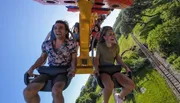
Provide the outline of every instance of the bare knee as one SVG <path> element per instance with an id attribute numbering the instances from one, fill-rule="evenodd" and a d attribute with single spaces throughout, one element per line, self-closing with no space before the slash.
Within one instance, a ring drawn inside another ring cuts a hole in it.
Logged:
<path id="1" fill-rule="evenodd" d="M 54 96 L 58 96 L 62 94 L 63 89 L 65 85 L 64 83 L 58 83 L 54 84 L 54 85 L 52 89 L 52 95 Z"/>
<path id="2" fill-rule="evenodd" d="M 136 88 L 134 87 L 136 87 L 134 82 L 132 80 L 130 81 L 129 82 L 127 85 L 128 86 L 124 88 L 126 88 L 130 91 L 132 91 L 132 90 Z"/>
<path id="3" fill-rule="evenodd" d="M 127 87 L 126 87 L 129 91 L 133 91 L 131 90 L 135 89 L 135 82 L 134 84 L 133 80 L 129 79 L 128 82 Z"/>
<path id="4" fill-rule="evenodd" d="M 119 76 L 120 73 L 115 73 L 111 76 L 115 78 Z"/>
<path id="5" fill-rule="evenodd" d="M 133 91 L 131 90 L 135 89 L 135 83 L 132 81 L 133 80 L 124 75 L 119 73 L 116 73 L 112 76 L 117 79 L 120 84 L 124 86 L 123 87 L 129 90 L 129 91 Z"/>
<path id="6" fill-rule="evenodd" d="M 130 90 L 133 91 L 131 90 L 135 89 L 135 87 L 136 87 L 134 82 L 132 80 L 132 83 L 130 85 Z"/>
<path id="7" fill-rule="evenodd" d="M 107 74 L 101 74 L 101 80 L 104 86 L 104 89 L 107 91 L 112 91 L 114 89 L 114 85 L 113 81 L 112 81 L 110 76 Z"/>
<path id="8" fill-rule="evenodd" d="M 28 86 L 24 89 L 23 94 L 23 95 L 27 97 L 28 96 L 32 96 L 36 94 L 37 94 L 38 91 L 34 89 L 30 86 Z"/>
<path id="9" fill-rule="evenodd" d="M 36 95 L 40 89 L 44 86 L 44 83 L 34 83 L 30 84 L 25 88 L 23 92 L 24 96 L 27 96 Z"/>
<path id="10" fill-rule="evenodd" d="M 112 91 L 114 88 L 114 84 L 112 83 L 106 83 L 108 84 L 104 84 L 104 89 L 110 91 Z"/>

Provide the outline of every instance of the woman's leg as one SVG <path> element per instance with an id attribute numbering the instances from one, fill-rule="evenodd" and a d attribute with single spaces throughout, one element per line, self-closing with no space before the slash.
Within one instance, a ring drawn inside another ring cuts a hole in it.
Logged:
<path id="1" fill-rule="evenodd" d="M 119 81 L 117 82 L 123 86 L 123 87 L 122 91 L 120 93 L 120 97 L 123 101 L 123 98 L 131 92 L 135 87 L 135 85 L 133 81 L 129 78 L 123 74 L 119 73 L 116 73 L 112 76 L 115 78 L 117 79 L 115 80 Z"/>
<path id="2" fill-rule="evenodd" d="M 110 76 L 111 75 L 105 74 L 107 73 L 104 73 L 100 74 L 100 77 L 104 87 L 103 93 L 104 103 L 108 103 L 110 97 L 112 93 L 112 91 L 114 88 L 114 84 Z"/>

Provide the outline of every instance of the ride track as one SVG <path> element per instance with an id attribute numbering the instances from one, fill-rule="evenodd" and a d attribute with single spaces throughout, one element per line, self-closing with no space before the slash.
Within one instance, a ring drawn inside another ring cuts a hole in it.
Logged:
<path id="1" fill-rule="evenodd" d="M 146 55 L 148 59 L 156 69 L 156 70 L 160 72 L 160 73 L 166 80 L 169 85 L 172 89 L 174 93 L 180 101 L 180 80 L 178 80 L 174 74 L 170 72 L 168 67 L 167 67 L 153 55 L 152 54 L 143 44 L 139 42 L 137 38 L 132 34 L 131 35 L 132 37 L 135 42 L 140 48 L 145 55 Z"/>

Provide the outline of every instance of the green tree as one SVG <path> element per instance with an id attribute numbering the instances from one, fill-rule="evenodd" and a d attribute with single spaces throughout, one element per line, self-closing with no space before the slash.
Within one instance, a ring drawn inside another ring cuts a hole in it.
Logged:
<path id="1" fill-rule="evenodd" d="M 159 25 L 153 30 L 149 32 L 147 41 L 148 45 L 151 50 L 156 50 L 160 52 L 166 56 L 170 56 L 171 53 L 176 53 L 174 54 L 180 55 L 180 28 L 179 30 L 180 26 L 180 18 L 174 19 L 176 18 L 169 20 L 161 25 Z"/>
<path id="2" fill-rule="evenodd" d="M 114 26 L 113 26 L 115 30 L 115 33 L 119 35 L 123 34 L 126 35 L 127 35 L 132 32 L 132 31 L 134 27 L 137 23 L 143 23 L 141 19 L 141 16 L 148 16 L 143 14 L 142 15 L 142 10 L 144 10 L 149 7 L 151 6 L 152 2 L 151 0 L 135 0 L 135 4 L 134 2 L 133 6 L 130 7 L 123 10 L 121 10 L 120 14 L 119 12 L 119 17 L 117 18 Z"/>

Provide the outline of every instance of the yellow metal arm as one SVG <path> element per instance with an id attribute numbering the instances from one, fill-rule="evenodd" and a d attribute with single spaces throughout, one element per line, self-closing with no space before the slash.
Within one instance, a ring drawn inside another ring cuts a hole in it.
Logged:
<path id="1" fill-rule="evenodd" d="M 78 57 L 78 61 L 77 72 L 75 73 L 80 74 L 87 74 L 92 73 L 93 70 L 92 65 L 92 61 L 90 57 L 89 56 L 89 49 L 90 37 L 91 17 L 92 13 L 91 12 L 93 4 L 92 0 L 78 0 L 78 4 L 80 13 L 80 56 Z"/>

